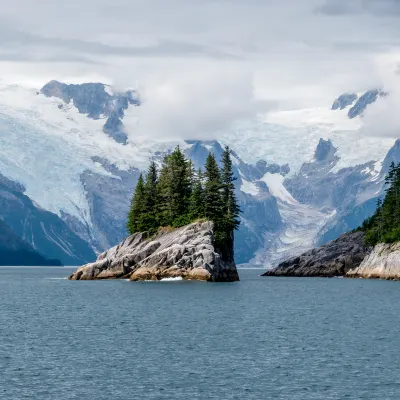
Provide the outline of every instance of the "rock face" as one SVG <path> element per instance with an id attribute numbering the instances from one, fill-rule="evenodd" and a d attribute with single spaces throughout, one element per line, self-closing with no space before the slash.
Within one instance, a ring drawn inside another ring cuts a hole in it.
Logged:
<path id="1" fill-rule="evenodd" d="M 61 262 L 58 260 L 48 260 L 36 251 L 34 249 L 30 244 L 19 237 L 16 234 L 1 218 L 0 221 L 0 266 L 62 266 Z"/>
<path id="2" fill-rule="evenodd" d="M 225 282 L 238 281 L 239 277 L 234 262 L 227 262 L 222 259 L 214 247 L 213 222 L 196 222 L 189 225 L 170 231 L 165 228 L 153 237 L 149 237 L 147 233 L 136 233 L 127 238 L 123 242 L 100 255 L 96 262 L 84 265 L 71 275 L 69 279 L 74 280 L 84 280 L 128 278 L 133 281 L 144 280 L 160 280 L 166 278 L 175 278 L 180 277 L 187 280 L 198 280 L 218 282 Z"/>
<path id="3" fill-rule="evenodd" d="M 41 89 L 41 93 L 48 97 L 57 97 L 68 104 L 72 102 L 81 114 L 85 114 L 92 119 L 98 119 L 102 117 L 107 117 L 107 120 L 102 130 L 117 142 L 123 144 L 127 144 L 128 137 L 124 130 L 124 125 L 122 121 L 125 112 L 130 105 L 136 106 L 140 106 L 141 103 L 139 95 L 135 90 L 130 90 L 120 93 L 114 93 L 110 87 L 101 83 L 67 84 L 53 80 L 48 83 Z"/>
<path id="4" fill-rule="evenodd" d="M 64 221 L 57 215 L 41 208 L 32 201 L 28 196 L 24 194 L 25 188 L 21 185 L 8 179 L 0 174 L 0 217 L 4 222 L 12 231 L 35 251 L 39 253 L 47 259 L 56 260 L 58 264 L 69 265 L 79 265 L 96 259 L 96 255 L 88 243 L 72 231 Z M 27 260 L 21 260 L 18 265 L 26 265 Z M 39 265 L 45 261 L 37 261 L 40 263 L 32 265 Z"/>
<path id="5" fill-rule="evenodd" d="M 297 257 L 292 258 L 280 264 L 275 268 L 263 274 L 263 276 L 291 276 L 314 277 L 323 277 L 344 276 L 348 271 L 359 267 L 364 258 L 369 255 L 372 249 L 365 246 L 364 242 L 365 234 L 362 232 L 351 232 L 345 234 L 321 247 L 309 251 Z M 399 253 L 399 261 L 400 259 L 400 251 Z"/>
<path id="6" fill-rule="evenodd" d="M 398 242 L 393 244 L 380 244 L 376 245 L 371 253 L 367 255 L 360 265 L 356 268 L 349 271 L 346 275 L 346 277 L 361 278 L 388 279 L 386 280 L 400 280 L 400 243 Z"/>

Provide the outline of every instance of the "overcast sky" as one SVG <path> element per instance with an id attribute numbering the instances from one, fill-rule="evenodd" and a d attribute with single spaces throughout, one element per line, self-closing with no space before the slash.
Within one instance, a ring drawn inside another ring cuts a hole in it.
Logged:
<path id="1" fill-rule="evenodd" d="M 12 0 L 1 5 L 0 40 L 1 80 L 12 82 L 21 82 L 34 86 L 40 86 L 52 78 L 71 82 L 102 81 L 121 87 L 139 87 L 155 110 L 162 104 L 171 103 L 161 111 L 166 114 L 173 112 L 184 104 L 200 108 L 202 113 L 211 113 L 208 123 L 218 128 L 218 120 L 230 118 L 238 113 L 240 117 L 251 117 L 261 111 L 274 108 L 285 109 L 330 104 L 337 95 L 347 91 L 360 91 L 379 86 L 389 90 L 396 86 L 400 60 L 400 0 L 112 0 L 70 0 L 62 2 L 51 0 Z"/>

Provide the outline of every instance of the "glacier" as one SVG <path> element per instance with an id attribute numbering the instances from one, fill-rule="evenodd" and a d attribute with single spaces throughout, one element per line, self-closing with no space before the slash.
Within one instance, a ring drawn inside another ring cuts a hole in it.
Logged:
<path id="1" fill-rule="evenodd" d="M 74 91 L 66 100 L 63 86 L 56 85 L 56 93 L 14 85 L 4 85 L 0 86 L 0 173 L 9 179 L 24 186 L 26 195 L 41 209 L 50 211 L 66 222 L 70 229 L 87 242 L 98 252 L 119 242 L 126 234 L 124 223 L 130 199 L 138 174 L 147 168 L 149 159 L 159 160 L 179 143 L 197 167 L 202 165 L 209 151 L 213 151 L 218 159 L 223 145 L 228 144 L 233 150 L 237 193 L 243 210 L 241 230 L 237 234 L 237 252 L 240 263 L 256 266 L 271 267 L 283 259 L 304 251 L 352 226 L 371 212 L 374 200 L 382 194 L 384 173 L 389 155 L 395 160 L 399 159 L 395 139 L 367 136 L 362 133 L 363 121 L 361 114 L 349 119 L 348 111 L 363 95 L 345 101 L 335 108 L 329 105 L 308 109 L 273 112 L 259 116 L 258 121 L 241 121 L 232 130 L 215 132 L 215 141 L 191 141 L 136 137 L 135 128 L 140 117 L 139 108 L 147 106 L 139 101 L 139 94 L 123 105 L 123 112 L 118 112 L 126 140 L 105 131 L 104 127 L 113 115 L 110 104 L 120 104 L 116 92 L 109 85 L 95 84 L 102 104 L 86 105 L 84 101 L 99 101 L 85 93 L 89 86 L 74 85 Z M 320 146 L 327 146 L 329 156 L 320 160 L 317 152 Z M 343 195 L 351 184 L 355 192 L 350 194 L 351 201 L 343 201 Z M 377 96 L 373 101 L 384 101 L 384 96 Z"/>

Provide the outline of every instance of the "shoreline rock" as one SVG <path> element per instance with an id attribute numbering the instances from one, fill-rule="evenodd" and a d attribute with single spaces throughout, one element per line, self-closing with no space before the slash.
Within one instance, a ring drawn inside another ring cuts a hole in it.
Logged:
<path id="1" fill-rule="evenodd" d="M 360 266 L 365 257 L 371 253 L 372 249 L 364 245 L 365 236 L 364 232 L 350 232 L 342 235 L 337 239 L 317 248 L 308 251 L 299 256 L 290 259 L 281 263 L 275 268 L 266 272 L 261 276 L 285 276 L 308 277 L 325 277 L 346 276 L 347 272 Z"/>
<path id="2" fill-rule="evenodd" d="M 345 277 L 354 278 L 380 279 L 387 280 L 400 280 L 400 242 L 391 244 L 380 244 L 376 245 L 371 253 L 365 257 L 361 264 L 356 268 L 349 271 Z"/>
<path id="3" fill-rule="evenodd" d="M 123 242 L 101 254 L 96 262 L 87 264 L 77 269 L 68 279 L 72 280 L 125 279 L 129 279 L 133 281 L 148 280 L 160 280 L 166 278 L 174 278 L 181 277 L 186 280 L 197 280 L 213 282 L 231 282 L 239 280 L 235 263 L 223 260 L 214 246 L 213 223 L 207 220 L 206 222 L 196 222 L 180 228 L 169 230 L 165 228 L 160 230 L 156 235 L 150 238 L 147 232 L 136 233 L 126 238 Z"/>

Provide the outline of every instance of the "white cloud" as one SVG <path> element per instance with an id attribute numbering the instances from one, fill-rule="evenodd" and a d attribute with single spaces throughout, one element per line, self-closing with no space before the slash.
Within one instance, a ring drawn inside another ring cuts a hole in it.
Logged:
<path id="1" fill-rule="evenodd" d="M 178 72 L 174 69 L 167 71 L 162 75 L 156 73 L 142 90 L 144 105 L 136 110 L 140 121 L 135 130 L 134 135 L 144 136 L 148 135 L 162 137 L 193 139 L 206 138 L 213 138 L 216 131 L 220 129 L 227 129 L 237 121 L 255 118 L 258 112 L 265 111 L 267 105 L 255 97 L 253 86 L 253 78 L 251 72 L 242 67 L 238 68 L 228 65 L 222 67 L 209 62 L 201 62 L 201 69 L 191 69 L 189 65 Z"/>
<path id="2" fill-rule="evenodd" d="M 241 0 L 113 0 L 71 0 L 62 3 L 49 0 L 16 0 L 3 4 L 0 11 L 0 64 L 3 81 L 20 82 L 38 87 L 52 79 L 70 82 L 101 81 L 122 87 L 140 85 L 146 102 L 137 134 L 180 135 L 196 137 L 211 135 L 213 129 L 227 128 L 238 119 L 253 118 L 259 111 L 267 111 L 272 104 L 283 109 L 329 104 L 344 91 L 360 91 L 386 83 L 387 91 L 397 84 L 386 77 L 390 74 L 376 64 L 385 54 L 398 54 L 400 43 L 400 26 L 393 14 L 397 8 L 395 0 L 379 0 L 382 4 L 371 0 L 351 0 L 344 2 L 325 0 L 249 0 L 245 2 Z"/>

